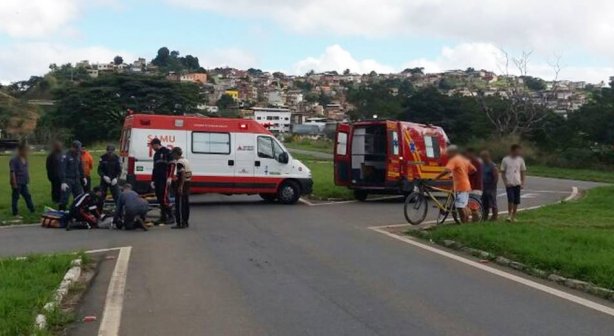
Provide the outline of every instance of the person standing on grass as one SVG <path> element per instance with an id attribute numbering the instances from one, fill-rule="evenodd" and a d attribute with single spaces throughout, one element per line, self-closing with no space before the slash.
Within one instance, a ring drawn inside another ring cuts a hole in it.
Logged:
<path id="1" fill-rule="evenodd" d="M 472 190 L 469 178 L 470 174 L 474 173 L 476 169 L 466 158 L 459 154 L 458 146 L 450 145 L 447 149 L 448 162 L 443 172 L 434 178 L 437 180 L 451 173 L 453 182 L 453 189 L 455 193 L 455 206 L 459 211 L 460 217 L 462 223 L 467 223 L 471 214 L 470 210 L 468 208 L 469 198 L 469 194 Z"/>
<path id="2" fill-rule="evenodd" d="M 506 187 L 506 191 L 508 203 L 508 216 L 506 220 L 509 222 L 515 222 L 518 206 L 521 202 L 521 189 L 523 189 L 525 185 L 526 175 L 526 167 L 525 162 L 521 155 L 522 153 L 521 145 L 515 144 L 510 147 L 510 154 L 503 159 L 501 165 L 501 176 Z"/>
<path id="3" fill-rule="evenodd" d="M 93 158 L 89 151 L 86 150 L 84 146 L 81 149 L 81 162 L 82 162 L 85 181 L 82 186 L 85 192 L 90 192 L 91 188 L 91 172 L 93 168 Z"/>
<path id="4" fill-rule="evenodd" d="M 481 195 L 483 191 L 482 167 L 482 163 L 475 149 L 470 147 L 465 150 L 464 155 L 475 168 L 476 169 L 474 172 L 469 174 L 469 179 L 472 191 L 472 193 L 477 195 Z M 476 209 L 472 209 L 470 208 L 472 219 L 475 222 L 479 221 L 479 219 L 482 214 Z"/>
<path id="5" fill-rule="evenodd" d="M 51 185 L 51 199 L 55 204 L 59 204 L 61 200 L 62 194 L 61 186 L 62 182 L 60 174 L 61 167 L 63 146 L 61 142 L 56 141 L 51 145 L 51 150 L 47 157 L 46 162 L 47 177 Z"/>
<path id="6" fill-rule="evenodd" d="M 499 174 L 497 166 L 493 161 L 489 151 L 483 150 L 480 155 L 482 160 L 482 192 L 481 199 L 483 210 L 483 219 L 488 220 L 489 213 L 492 211 L 491 221 L 496 221 L 498 217 L 497 194 L 497 189 Z"/>
<path id="7" fill-rule="evenodd" d="M 74 141 L 69 151 L 62 156 L 61 169 L 60 168 L 62 182 L 61 186 L 62 192 L 62 196 L 60 204 L 60 210 L 66 210 L 71 193 L 74 199 L 75 198 L 84 192 L 82 186 L 87 183 L 84 174 L 80 156 L 81 144 L 79 141 Z"/>
<path id="8" fill-rule="evenodd" d="M 28 187 L 30 181 L 28 165 L 28 149 L 27 145 L 22 143 L 18 146 L 16 155 L 9 161 L 10 173 L 10 182 L 12 190 L 12 215 L 18 219 L 22 218 L 18 212 L 18 202 L 21 194 L 25 201 L 28 209 L 32 214 L 36 211 Z"/>
<path id="9" fill-rule="evenodd" d="M 118 183 L 118 179 L 121 174 L 121 164 L 119 156 L 115 152 L 115 147 L 112 145 L 108 145 L 106 149 L 106 153 L 101 156 L 98 168 L 98 173 L 101 178 L 101 182 L 100 184 L 103 197 L 105 199 L 109 188 L 114 201 L 117 202 L 119 197 L 120 192 Z"/>

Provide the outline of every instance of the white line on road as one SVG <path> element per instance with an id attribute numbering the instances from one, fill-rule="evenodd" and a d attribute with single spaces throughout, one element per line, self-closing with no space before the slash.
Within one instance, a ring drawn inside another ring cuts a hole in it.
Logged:
<path id="1" fill-rule="evenodd" d="M 107 292 L 103 314 L 99 329 L 98 336 L 118 336 L 120 327 L 124 296 L 128 267 L 132 247 L 122 247 L 120 250 Z"/>
<path id="2" fill-rule="evenodd" d="M 614 309 L 612 308 L 578 296 L 570 294 L 519 276 L 479 263 L 435 247 L 421 243 L 410 237 L 401 236 L 388 232 L 381 228 L 375 227 L 369 229 L 403 242 L 423 249 L 441 256 L 449 258 L 462 263 L 487 272 L 501 277 L 527 286 L 558 297 L 612 316 L 614 316 Z"/>

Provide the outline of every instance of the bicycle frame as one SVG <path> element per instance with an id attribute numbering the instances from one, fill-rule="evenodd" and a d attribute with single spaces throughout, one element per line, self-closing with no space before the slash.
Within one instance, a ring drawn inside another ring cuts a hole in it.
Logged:
<path id="1" fill-rule="evenodd" d="M 455 210 L 454 205 L 455 195 L 453 191 L 448 189 L 441 188 L 424 184 L 424 180 L 419 184 L 418 188 L 423 195 L 428 196 L 434 203 L 440 211 L 450 212 Z M 442 204 L 433 194 L 433 192 L 442 192 L 446 194 L 446 198 L 445 203 Z"/>

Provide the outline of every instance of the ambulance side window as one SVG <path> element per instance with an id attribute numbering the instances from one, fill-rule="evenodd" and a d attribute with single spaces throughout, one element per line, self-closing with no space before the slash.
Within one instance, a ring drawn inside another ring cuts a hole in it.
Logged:
<path id="1" fill-rule="evenodd" d="M 434 159 L 439 158 L 440 154 L 440 148 L 439 143 L 437 137 L 434 137 L 429 135 L 425 135 L 424 138 L 426 153 L 427 158 Z"/>
<path id="2" fill-rule="evenodd" d="M 257 139 L 257 150 L 259 158 L 268 158 L 277 160 L 280 154 L 284 152 L 282 148 L 273 138 L 266 136 L 259 136 Z"/>
<path id="3" fill-rule="evenodd" d="M 230 134 L 228 133 L 197 132 L 192 132 L 192 152 L 200 154 L 230 154 L 231 150 L 230 141 Z"/>
<path id="4" fill-rule="evenodd" d="M 271 138 L 269 137 L 259 136 L 257 139 L 257 148 L 258 156 L 261 158 L 268 158 L 273 159 L 274 157 L 273 142 Z"/>

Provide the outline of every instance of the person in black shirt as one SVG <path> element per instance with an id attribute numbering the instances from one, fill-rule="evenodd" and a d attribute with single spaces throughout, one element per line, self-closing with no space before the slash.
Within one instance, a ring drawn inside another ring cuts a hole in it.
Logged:
<path id="1" fill-rule="evenodd" d="M 171 163 L 171 171 L 176 170 L 176 175 L 173 179 L 173 188 L 175 196 L 175 214 L 177 225 L 172 228 L 174 229 L 183 229 L 189 227 L 189 223 L 190 207 L 189 203 L 190 187 L 192 172 L 188 160 L 182 157 L 182 149 L 179 147 L 174 147 L 171 152 L 173 160 Z"/>
<path id="2" fill-rule="evenodd" d="M 105 154 L 101 156 L 98 168 L 98 173 L 101 178 L 100 186 L 103 198 L 106 198 L 107 192 L 110 189 L 114 202 L 117 202 L 119 197 L 120 192 L 118 183 L 118 179 L 121 174 L 121 165 L 119 156 L 115 154 L 115 146 L 109 145 Z"/>
<path id="3" fill-rule="evenodd" d="M 59 204 L 61 200 L 62 194 L 61 186 L 62 182 L 60 167 L 62 159 L 62 143 L 58 141 L 52 144 L 51 150 L 46 160 L 46 164 L 47 176 L 49 181 L 51 185 L 51 198 L 54 203 Z"/>
<path id="4" fill-rule="evenodd" d="M 99 187 L 94 187 L 92 191 L 80 194 L 79 196 L 75 197 L 73 202 L 69 210 L 69 215 L 72 220 L 67 223 L 66 229 L 69 230 L 73 228 L 85 228 L 89 229 L 98 227 L 98 222 L 102 214 L 103 202 L 102 194 Z"/>
<path id="5" fill-rule="evenodd" d="M 169 198 L 169 190 L 172 180 L 172 173 L 169 169 L 169 163 L 171 160 L 170 150 L 166 147 L 162 146 L 161 142 L 158 138 L 154 138 L 151 142 L 151 145 L 155 152 L 153 159 L 153 167 L 151 183 L 151 187 L 155 192 L 157 200 L 160 206 L 160 220 L 156 223 L 173 224 L 174 220 Z"/>

